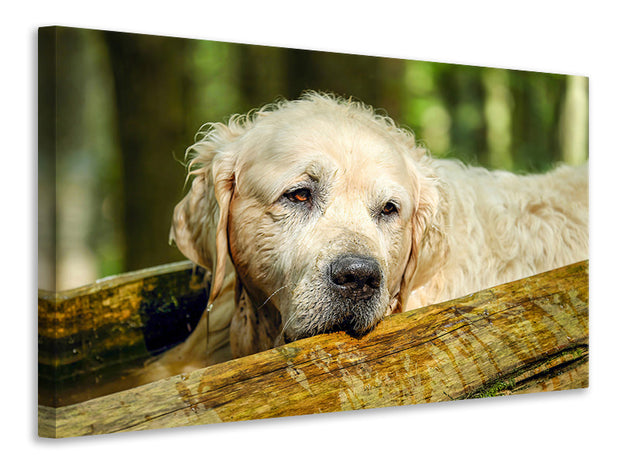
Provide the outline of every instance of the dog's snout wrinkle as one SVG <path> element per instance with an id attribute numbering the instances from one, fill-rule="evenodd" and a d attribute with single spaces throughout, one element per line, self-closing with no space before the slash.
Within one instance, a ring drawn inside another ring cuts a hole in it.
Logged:
<path id="1" fill-rule="evenodd" d="M 347 255 L 338 258 L 330 265 L 329 276 L 332 285 L 339 293 L 345 297 L 355 300 L 369 299 L 378 292 L 381 284 L 381 271 L 377 261 L 369 257 L 357 255 Z"/>

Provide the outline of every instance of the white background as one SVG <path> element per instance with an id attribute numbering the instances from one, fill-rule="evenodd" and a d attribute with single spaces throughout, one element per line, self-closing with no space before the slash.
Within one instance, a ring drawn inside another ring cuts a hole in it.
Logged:
<path id="1" fill-rule="evenodd" d="M 2 298 L 0 403 L 2 462 L 43 463 L 239 463 L 421 463 L 596 463 L 617 461 L 616 443 L 619 439 L 617 346 L 619 322 L 617 273 L 618 253 L 618 149 L 615 143 L 619 123 L 618 14 L 613 2 L 473 1 L 446 2 L 380 1 L 228 1 L 215 3 L 208 1 L 54 1 L 44 2 L 10 2 L 3 5 L 0 104 L 3 155 L 0 163 L 2 211 Z M 590 76 L 591 266 L 591 387 L 585 390 L 313 416 L 53 441 L 36 438 L 36 29 L 46 25 L 60 25 L 194 38 L 583 75 Z"/>

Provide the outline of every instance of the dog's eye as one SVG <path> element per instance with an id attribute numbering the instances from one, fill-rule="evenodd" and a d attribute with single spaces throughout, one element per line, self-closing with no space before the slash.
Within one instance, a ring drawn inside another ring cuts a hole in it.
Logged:
<path id="1" fill-rule="evenodd" d="M 308 203 L 311 199 L 311 193 L 309 189 L 305 188 L 299 188 L 290 192 L 284 193 L 285 197 L 291 201 L 297 203 Z"/>
<path id="2" fill-rule="evenodd" d="M 397 212 L 397 208 L 395 204 L 392 202 L 387 202 L 384 206 L 381 212 L 384 215 L 390 215 Z"/>

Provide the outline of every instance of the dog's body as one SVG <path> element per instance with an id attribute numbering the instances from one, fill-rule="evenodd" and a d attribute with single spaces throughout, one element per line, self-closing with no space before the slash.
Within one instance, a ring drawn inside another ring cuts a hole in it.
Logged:
<path id="1" fill-rule="evenodd" d="M 416 142 L 413 136 L 363 105 L 312 93 L 298 101 L 278 103 L 245 118 L 233 118 L 228 125 L 213 124 L 202 140 L 189 149 L 195 155 L 188 168 L 193 179 L 191 190 L 175 209 L 171 237 L 188 258 L 212 271 L 209 309 L 190 338 L 151 366 L 152 379 L 267 349 L 282 343 L 324 332 L 342 330 L 355 335 L 366 334 L 386 315 L 442 301 L 585 259 L 588 255 L 588 166 L 577 168 L 561 167 L 547 174 L 523 176 L 466 166 L 457 161 L 432 159 Z"/>
<path id="2" fill-rule="evenodd" d="M 465 295 L 476 291 L 552 269 L 588 258 L 588 170 L 586 165 L 577 168 L 564 166 L 545 174 L 521 176 L 510 173 L 466 166 L 452 160 L 436 160 L 432 163 L 439 179 L 442 193 L 438 206 L 437 228 L 439 233 L 435 246 L 423 248 L 418 266 L 419 278 L 410 296 L 407 310 Z"/>

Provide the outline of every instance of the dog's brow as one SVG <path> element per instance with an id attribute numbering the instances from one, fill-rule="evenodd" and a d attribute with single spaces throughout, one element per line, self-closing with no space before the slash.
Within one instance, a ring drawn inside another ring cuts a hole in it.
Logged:
<path id="1" fill-rule="evenodd" d="M 292 169 L 289 174 L 289 178 L 284 182 L 286 183 L 285 188 L 293 184 L 302 183 L 305 181 L 316 183 L 322 183 L 329 175 L 329 169 L 321 163 L 314 161 L 305 165 L 300 165 L 298 170 Z"/>
<path id="2" fill-rule="evenodd" d="M 412 205 L 411 195 L 407 190 L 407 189 L 399 184 L 389 183 L 378 183 L 377 187 L 374 190 L 374 197 L 378 204 L 382 206 L 382 204 L 388 201 L 394 202 L 398 205 L 399 209 L 403 209 L 403 212 L 408 212 Z"/>
<path id="3" fill-rule="evenodd" d="M 307 165 L 304 171 L 305 174 L 315 181 L 319 181 L 325 176 L 328 168 L 321 163 L 314 161 Z"/>

